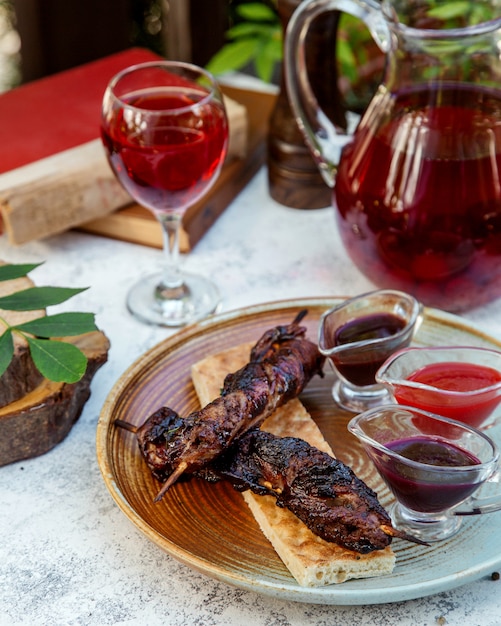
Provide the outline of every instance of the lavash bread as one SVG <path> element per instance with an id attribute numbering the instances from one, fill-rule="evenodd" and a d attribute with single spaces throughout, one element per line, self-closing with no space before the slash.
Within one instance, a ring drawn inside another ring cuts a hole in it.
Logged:
<path id="1" fill-rule="evenodd" d="M 363 555 L 326 541 L 317 536 L 289 510 L 277 507 L 273 496 L 259 496 L 245 490 L 242 495 L 263 532 L 300 586 L 307 587 L 317 587 L 342 582 L 354 578 L 367 578 L 392 573 L 395 562 L 395 554 L 390 547 Z M 247 363 L 252 344 L 243 344 L 203 359 L 192 366 L 192 380 L 201 405 L 205 406 L 220 394 L 225 376 L 230 372 L 235 372 Z M 299 399 L 294 399 L 276 411 L 264 422 L 261 428 L 278 436 L 292 436 L 301 438 L 317 448 L 334 456 L 333 452 L 315 423 Z"/>

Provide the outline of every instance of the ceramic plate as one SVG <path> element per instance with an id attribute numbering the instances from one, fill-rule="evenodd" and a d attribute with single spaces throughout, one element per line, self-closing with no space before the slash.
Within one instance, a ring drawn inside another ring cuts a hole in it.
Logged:
<path id="1" fill-rule="evenodd" d="M 176 483 L 161 501 L 154 505 L 153 500 L 160 486 L 151 476 L 139 453 L 134 434 L 114 426 L 117 418 L 139 425 L 160 406 L 168 405 L 183 415 L 200 408 L 190 378 L 190 366 L 199 359 L 243 342 L 257 340 L 264 331 L 276 325 L 289 323 L 300 309 L 307 308 L 309 312 L 304 321 L 311 339 L 316 340 L 318 323 L 321 313 L 340 302 L 342 297 L 271 303 L 217 315 L 177 333 L 150 350 L 135 362 L 117 382 L 105 402 L 97 427 L 97 455 L 104 481 L 117 504 L 125 514 L 148 538 L 173 557 L 196 570 L 230 585 L 284 599 L 318 604 L 359 605 L 401 601 L 426 596 L 459 586 L 491 573 L 501 567 L 501 513 L 465 518 L 460 533 L 448 540 L 428 548 L 397 540 L 392 543 L 397 557 L 394 573 L 383 577 L 350 581 L 320 588 L 301 588 L 294 580 L 260 530 L 241 495 L 225 483 L 211 485 L 197 479 Z M 362 451 L 345 429 L 351 414 L 337 408 L 331 398 L 332 375 L 326 367 L 326 376 L 312 381 L 301 398 L 339 458 L 350 465 L 361 478 L 377 491 L 383 506 L 391 505 L 391 497 Z M 457 344 L 501 348 L 501 343 L 455 316 L 428 308 L 414 342 L 418 345 Z M 489 430 L 494 437 L 499 426 Z"/>

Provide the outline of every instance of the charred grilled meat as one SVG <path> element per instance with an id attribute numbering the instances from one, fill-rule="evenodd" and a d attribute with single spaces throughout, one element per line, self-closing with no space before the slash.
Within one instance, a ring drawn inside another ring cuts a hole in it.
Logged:
<path id="1" fill-rule="evenodd" d="M 261 424 L 275 409 L 298 396 L 314 375 L 323 375 L 322 369 L 324 360 L 315 344 L 305 338 L 306 330 L 300 323 L 307 311 L 302 311 L 290 325 L 277 327 L 267 331 L 252 349 L 249 363 L 238 371 L 226 377 L 221 396 L 202 409 L 182 418 L 166 406 L 154 413 L 136 432 L 140 449 L 153 475 L 165 484 L 156 499 L 160 499 L 170 486 L 184 473 L 193 473 L 205 467 L 247 431 Z"/>
<path id="2" fill-rule="evenodd" d="M 393 528 L 390 517 L 378 501 L 376 493 L 357 477 L 351 469 L 338 460 L 297 438 L 281 437 L 257 429 L 247 433 L 234 445 L 198 474 L 209 481 L 227 480 L 239 491 L 250 490 L 259 495 L 270 495 L 275 497 L 277 506 L 288 508 L 317 535 L 326 540 L 363 554 L 384 548 L 390 544 L 393 536 L 416 541 L 411 537 Z"/>
<path id="3" fill-rule="evenodd" d="M 211 462 L 198 469 L 192 469 L 191 473 L 210 482 L 229 481 L 237 491 L 251 490 L 258 495 L 270 495 L 276 498 L 277 506 L 288 508 L 313 532 L 325 540 L 363 554 L 385 548 L 396 537 L 419 543 L 421 542 L 394 528 L 388 514 L 378 501 L 376 493 L 357 477 L 351 469 L 338 460 L 297 438 L 277 436 L 256 428 L 247 432 Z M 170 439 L 183 427 L 185 421 L 169 408 L 162 408 L 148 422 L 149 438 L 158 442 L 163 441 L 163 446 L 158 443 L 157 455 L 164 449 L 168 449 Z M 162 469 L 152 469 L 154 476 L 161 481 L 166 480 Z"/>
<path id="4" fill-rule="evenodd" d="M 141 452 L 154 477 L 164 484 L 156 499 L 160 499 L 171 485 L 184 473 L 198 476 L 213 482 L 226 479 L 239 491 L 250 489 L 257 495 L 274 495 L 278 506 L 288 508 L 316 534 L 326 540 L 361 553 L 385 548 L 395 536 L 415 541 L 393 528 L 389 516 L 378 501 L 375 493 L 344 464 L 298 438 L 282 438 L 260 430 L 258 426 L 277 408 L 298 395 L 315 374 L 322 375 L 323 358 L 314 344 L 305 338 L 306 329 L 298 325 L 306 312 L 302 312 L 290 325 L 277 327 L 266 332 L 251 351 L 250 362 L 237 372 L 226 377 L 221 396 L 202 409 L 184 418 L 168 407 L 163 407 L 150 416 L 140 428 L 132 427 L 123 422 L 116 424 L 135 431 Z"/>

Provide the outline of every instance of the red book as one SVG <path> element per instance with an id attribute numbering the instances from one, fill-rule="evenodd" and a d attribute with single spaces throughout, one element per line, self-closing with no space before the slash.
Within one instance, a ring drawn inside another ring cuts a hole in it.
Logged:
<path id="1" fill-rule="evenodd" d="M 108 164 L 100 138 L 101 102 L 108 82 L 116 73 L 131 65 L 161 58 L 146 49 L 134 48 L 50 76 L 13 89 L 0 96 L 0 225 L 0 233 L 4 228 L 11 243 L 20 244 L 57 233 L 102 216 L 132 201 L 115 178 Z"/>
<path id="2" fill-rule="evenodd" d="M 99 137 L 100 111 L 102 98 L 107 84 L 113 75 L 126 67 L 138 63 L 158 59 L 157 55 L 145 49 L 133 48 L 81 66 L 76 67 L 18 87 L 0 95 L 0 118 L 2 122 L 0 129 L 0 174 L 85 143 Z"/>
<path id="3" fill-rule="evenodd" d="M 117 210 L 132 204 L 132 199 L 116 179 L 108 163 L 100 137 L 101 102 L 108 82 L 117 72 L 131 65 L 162 58 L 152 52 L 137 47 L 15 88 L 0 97 L 0 232 L 4 231 L 9 242 L 17 245 L 56 234 L 72 228 L 92 224 L 91 230 L 98 233 L 102 226 L 102 222 Z M 245 107 L 235 102 L 228 109 L 231 132 L 229 152 L 238 159 L 247 148 L 248 121 Z M 193 229 L 197 239 L 217 217 L 231 199 L 227 193 L 209 219 L 205 206 L 207 199 L 198 207 L 193 207 Z M 248 174 L 254 173 L 262 162 L 261 155 L 245 168 Z M 241 186 L 249 179 L 233 172 L 233 176 Z"/>

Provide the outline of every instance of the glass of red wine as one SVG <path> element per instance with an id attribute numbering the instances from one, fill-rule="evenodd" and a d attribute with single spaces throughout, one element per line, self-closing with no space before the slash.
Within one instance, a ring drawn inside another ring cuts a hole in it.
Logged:
<path id="1" fill-rule="evenodd" d="M 378 290 L 349 299 L 324 313 L 320 320 L 318 338 L 319 350 L 329 361 L 337 377 L 332 390 L 334 399 L 339 406 L 353 412 L 358 412 L 390 402 L 392 398 L 387 387 L 375 381 L 376 372 L 386 359 L 396 351 L 409 345 L 422 319 L 422 306 L 415 298 L 404 292 L 392 290 Z"/>
<path id="2" fill-rule="evenodd" d="M 397 403 L 415 407 L 463 422 L 475 427 L 483 429 L 494 425 L 497 417 L 496 409 L 501 402 L 501 352 L 492 349 L 470 346 L 438 346 L 429 348 L 413 347 L 405 348 L 391 356 L 376 373 L 376 380 L 388 387 Z"/>
<path id="3" fill-rule="evenodd" d="M 226 155 L 228 138 L 228 124 L 222 94 L 213 76 L 202 68 L 187 63 L 163 60 L 135 65 L 120 72 L 111 79 L 104 95 L 102 107 L 102 139 L 109 162 L 118 180 L 135 201 L 152 211 L 162 227 L 165 255 L 164 272 L 143 278 L 129 292 L 127 302 L 128 310 L 143 322 L 170 327 L 182 326 L 202 318 L 216 310 L 221 300 L 217 287 L 207 278 L 181 271 L 179 264 L 179 239 L 181 220 L 186 210 L 204 196 L 216 180 Z"/>
<path id="4" fill-rule="evenodd" d="M 459 530 L 463 516 L 491 512 L 501 509 L 501 494 L 498 487 L 497 493 L 486 498 L 478 498 L 479 490 L 486 482 L 497 483 L 499 479 L 499 451 L 493 440 L 477 429 L 460 422 L 411 407 L 390 404 L 359 414 L 348 423 L 348 430 L 359 439 L 364 449 L 396 499 L 390 514 L 396 527 L 427 543 L 442 540 L 453 535 Z"/>

